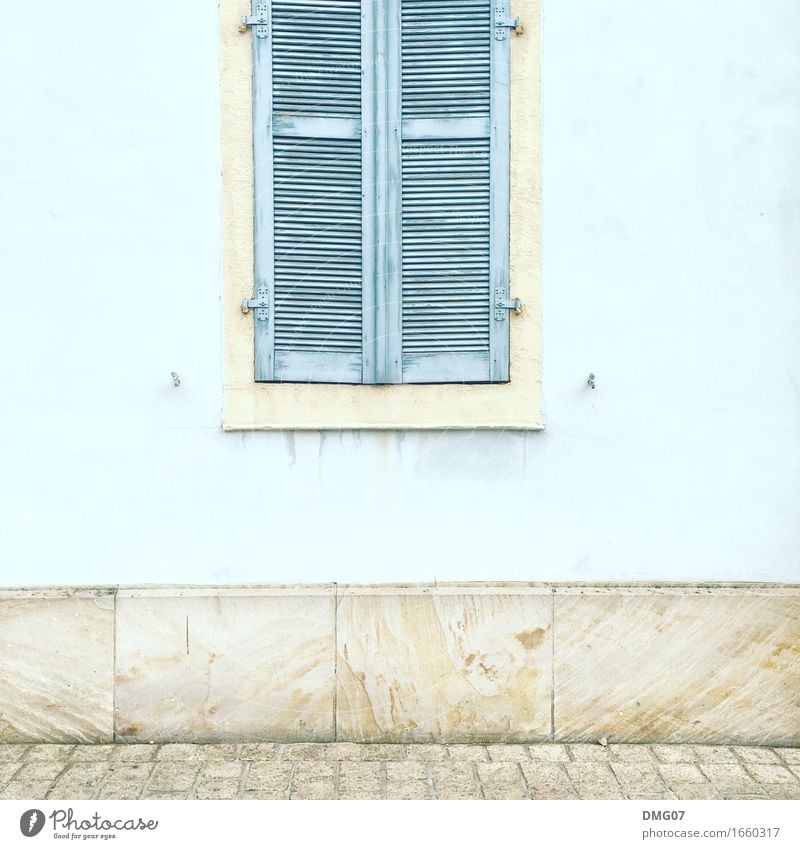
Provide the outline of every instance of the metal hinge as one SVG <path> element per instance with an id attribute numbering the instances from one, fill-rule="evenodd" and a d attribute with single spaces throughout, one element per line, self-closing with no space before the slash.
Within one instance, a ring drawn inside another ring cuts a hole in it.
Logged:
<path id="1" fill-rule="evenodd" d="M 268 291 L 265 287 L 261 287 L 257 290 L 255 299 L 245 299 L 242 303 L 242 312 L 245 314 L 249 313 L 250 309 L 255 309 L 255 316 L 257 321 L 266 321 L 268 318 L 268 309 L 269 305 L 268 298 Z"/>
<path id="2" fill-rule="evenodd" d="M 494 317 L 496 321 L 505 321 L 508 310 L 512 310 L 517 314 L 521 314 L 522 308 L 522 302 L 518 299 L 507 300 L 507 290 L 504 288 L 496 288 L 494 306 L 495 310 Z"/>
<path id="3" fill-rule="evenodd" d="M 250 25 L 255 28 L 255 35 L 259 38 L 266 38 L 268 35 L 269 13 L 269 7 L 265 2 L 254 3 L 253 15 L 242 17 L 239 32 L 245 32 Z"/>
<path id="4" fill-rule="evenodd" d="M 517 35 L 524 33 L 524 27 L 520 18 L 511 18 L 507 17 L 505 4 L 497 3 L 495 6 L 494 24 L 495 32 L 495 39 L 499 41 L 507 40 L 507 30 L 513 29 Z"/>

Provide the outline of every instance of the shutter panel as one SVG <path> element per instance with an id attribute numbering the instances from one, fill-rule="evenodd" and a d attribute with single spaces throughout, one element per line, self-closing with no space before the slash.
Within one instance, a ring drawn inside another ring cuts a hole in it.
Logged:
<path id="1" fill-rule="evenodd" d="M 509 54 L 507 29 L 494 27 L 493 15 L 505 18 L 504 0 L 453 0 L 445 5 L 423 0 L 264 0 L 253 5 L 258 19 L 268 18 L 253 36 L 254 71 L 255 277 L 257 299 L 266 299 L 268 308 L 255 310 L 256 380 L 352 383 L 432 383 L 508 381 L 509 321 L 506 309 L 495 309 L 495 299 L 508 299 L 509 129 Z"/>
<path id="2" fill-rule="evenodd" d="M 445 4 L 421 0 L 402 0 L 402 354 L 403 382 L 412 383 L 508 381 L 508 311 L 493 309 L 496 291 L 508 292 L 508 80 L 509 58 L 507 30 L 495 32 L 492 15 L 499 4 L 481 0 L 453 0 Z"/>
<path id="3" fill-rule="evenodd" d="M 256 290 L 268 291 L 269 309 L 256 319 L 256 381 L 278 381 L 358 383 L 362 380 L 362 307 L 364 282 L 362 268 L 361 37 L 361 0 L 274 0 L 255 5 L 270 14 L 266 38 L 253 33 L 254 71 L 255 266 Z"/>

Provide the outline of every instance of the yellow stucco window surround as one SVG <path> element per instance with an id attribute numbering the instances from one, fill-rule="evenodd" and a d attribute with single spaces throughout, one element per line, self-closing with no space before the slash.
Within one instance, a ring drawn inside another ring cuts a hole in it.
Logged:
<path id="1" fill-rule="evenodd" d="M 523 20 L 525 33 L 511 38 L 511 134 L 510 295 L 524 302 L 523 314 L 510 316 L 510 382 L 504 384 L 346 385 L 254 382 L 254 316 L 241 314 L 241 302 L 254 295 L 253 235 L 252 86 L 251 33 L 239 33 L 238 25 L 242 16 L 251 13 L 247 0 L 220 0 L 220 14 L 224 351 L 224 403 L 223 426 L 225 430 L 324 429 L 399 429 L 480 428 L 541 429 L 541 367 L 540 286 L 541 268 L 540 205 L 541 189 L 540 52 L 540 0 L 513 0 L 513 14 Z"/>

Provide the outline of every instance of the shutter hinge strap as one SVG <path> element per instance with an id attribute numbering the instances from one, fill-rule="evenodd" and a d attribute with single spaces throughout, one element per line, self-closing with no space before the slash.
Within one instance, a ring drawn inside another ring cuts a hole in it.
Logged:
<path id="1" fill-rule="evenodd" d="M 508 310 L 512 310 L 517 314 L 521 314 L 522 310 L 522 302 L 518 299 L 507 300 L 507 290 L 503 288 L 496 288 L 495 292 L 494 309 L 495 307 L 494 318 L 498 321 L 504 321 Z"/>
<path id="2" fill-rule="evenodd" d="M 513 29 L 518 36 L 525 31 L 520 17 L 513 18 L 507 17 L 504 3 L 496 3 L 494 21 L 495 39 L 499 41 L 507 40 L 507 30 Z"/>
<path id="3" fill-rule="evenodd" d="M 242 303 L 242 312 L 245 314 L 249 313 L 250 309 L 255 309 L 255 316 L 257 321 L 266 321 L 268 318 L 268 309 L 269 305 L 268 296 L 268 290 L 264 287 L 259 287 L 256 293 L 256 299 L 245 299 Z"/>
<path id="4" fill-rule="evenodd" d="M 246 32 L 247 28 L 251 26 L 254 27 L 255 35 L 259 38 L 265 38 L 268 36 L 269 10 L 267 3 L 259 2 L 254 4 L 252 16 L 246 16 L 241 18 L 241 23 L 239 27 L 239 32 Z"/>

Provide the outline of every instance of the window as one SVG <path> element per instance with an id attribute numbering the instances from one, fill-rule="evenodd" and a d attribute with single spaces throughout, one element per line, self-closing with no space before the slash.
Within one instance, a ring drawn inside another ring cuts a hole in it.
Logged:
<path id="1" fill-rule="evenodd" d="M 528 200 L 538 198 L 537 82 L 533 62 L 516 74 L 530 83 L 527 102 L 534 121 L 515 139 L 518 124 L 511 106 L 514 54 L 524 42 L 530 60 L 538 26 L 519 39 L 512 34 L 510 5 L 468 0 L 438 4 L 423 0 L 267 0 L 253 4 L 248 35 L 235 44 L 226 10 L 234 1 L 221 3 L 226 312 L 226 427 L 538 427 L 537 321 L 535 248 L 538 230 L 530 203 L 515 203 L 513 175 L 529 175 Z M 246 69 L 252 73 L 251 167 L 228 135 L 231 107 L 241 110 L 241 76 Z M 250 275 L 231 279 L 245 260 L 242 200 L 248 176 L 253 217 Z M 514 226 L 529 224 L 528 247 L 513 257 Z M 237 320 L 229 309 L 234 291 L 242 293 L 250 314 Z M 242 340 L 230 338 L 237 332 L 251 345 L 247 378 Z M 539 18 L 535 0 L 516 3 Z M 529 157 L 526 166 L 514 165 L 514 149 Z M 513 316 L 514 296 L 524 302 L 524 315 Z M 244 69 L 243 41 L 252 52 L 249 68 Z"/>

